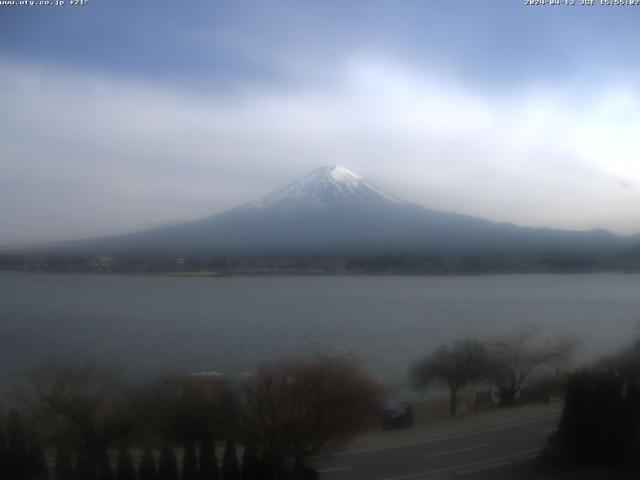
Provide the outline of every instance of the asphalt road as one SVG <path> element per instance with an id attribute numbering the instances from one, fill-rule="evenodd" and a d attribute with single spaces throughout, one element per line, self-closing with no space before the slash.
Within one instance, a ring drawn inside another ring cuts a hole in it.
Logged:
<path id="1" fill-rule="evenodd" d="M 555 430 L 560 414 L 556 414 L 464 433 L 409 445 L 372 450 L 356 453 L 339 455 L 318 460 L 316 464 L 322 480 L 428 480 L 484 471 L 534 458 L 544 446 L 547 438 Z"/>

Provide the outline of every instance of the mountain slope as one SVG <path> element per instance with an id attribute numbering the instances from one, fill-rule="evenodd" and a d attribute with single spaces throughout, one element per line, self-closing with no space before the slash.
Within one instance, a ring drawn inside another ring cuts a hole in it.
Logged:
<path id="1" fill-rule="evenodd" d="M 321 168 L 280 190 L 268 195 L 257 201 L 246 205 L 244 209 L 303 208 L 324 208 L 336 205 L 349 206 L 366 206 L 393 205 L 404 206 L 409 204 L 399 199 L 387 194 L 373 185 L 367 182 L 358 175 L 339 165 Z"/>
<path id="2" fill-rule="evenodd" d="M 499 224 L 469 216 L 435 211 L 407 202 L 388 194 L 341 166 L 323 167 L 285 187 L 258 200 L 214 216 L 191 222 L 134 234 L 83 241 L 68 245 L 78 251 L 100 254 L 120 254 L 124 253 L 177 255 L 210 254 L 329 254 L 352 253 L 459 253 L 552 251 L 563 252 L 588 252 L 620 249 L 634 244 L 637 240 L 603 231 L 581 232 L 517 227 L 511 224 Z"/>

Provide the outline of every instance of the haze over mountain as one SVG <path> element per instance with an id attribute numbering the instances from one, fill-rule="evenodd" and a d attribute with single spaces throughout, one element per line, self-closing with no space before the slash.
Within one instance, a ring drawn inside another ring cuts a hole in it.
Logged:
<path id="1" fill-rule="evenodd" d="M 216 255 L 221 254 L 273 254 L 286 255 L 309 254 L 383 254 L 524 252 L 541 251 L 576 252 L 593 252 L 625 248 L 638 242 L 635 238 L 618 236 L 603 230 L 585 232 L 519 227 L 512 224 L 501 224 L 469 216 L 432 210 L 403 200 L 383 191 L 342 166 L 327 166 L 319 169 L 280 190 L 267 195 L 258 200 L 210 217 L 133 234 L 99 238 L 63 244 L 63 249 L 92 254 Z"/>

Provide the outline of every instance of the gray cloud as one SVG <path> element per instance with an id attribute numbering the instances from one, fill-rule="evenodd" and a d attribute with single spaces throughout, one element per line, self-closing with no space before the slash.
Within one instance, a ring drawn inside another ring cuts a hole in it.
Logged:
<path id="1" fill-rule="evenodd" d="M 0 121 L 0 214 L 4 227 L 0 232 L 0 244 L 57 240 L 132 231 L 178 220 L 186 220 L 214 213 L 255 198 L 325 164 L 343 163 L 391 192 L 426 206 L 523 224 L 586 229 L 602 227 L 625 233 L 638 233 L 638 216 L 631 207 L 640 201 L 640 192 L 619 186 L 620 177 L 631 183 L 640 182 L 640 170 L 635 157 L 640 136 L 639 97 L 635 89 L 621 82 L 600 90 L 587 87 L 558 90 L 530 87 L 501 95 L 487 95 L 447 76 L 428 74 L 420 67 L 372 57 L 354 57 L 336 66 L 334 83 L 287 90 L 247 89 L 235 95 L 197 95 L 153 83 L 8 62 L 0 64 L 0 82 L 13 86 L 0 92 L 4 115 Z"/>

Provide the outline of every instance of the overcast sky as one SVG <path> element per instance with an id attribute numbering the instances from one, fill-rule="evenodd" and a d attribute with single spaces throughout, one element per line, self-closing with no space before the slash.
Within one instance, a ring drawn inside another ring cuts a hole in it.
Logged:
<path id="1" fill-rule="evenodd" d="M 0 6 L 0 245 L 68 239 L 133 231 L 209 215 L 252 200 L 323 165 L 342 164 L 391 193 L 426 206 L 525 225 L 581 229 L 604 228 L 624 234 L 640 233 L 640 61 L 640 7 L 524 6 L 522 0 L 449 1 L 170 1 L 90 0 L 87 6 Z"/>

